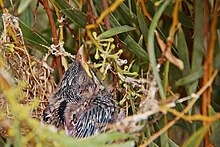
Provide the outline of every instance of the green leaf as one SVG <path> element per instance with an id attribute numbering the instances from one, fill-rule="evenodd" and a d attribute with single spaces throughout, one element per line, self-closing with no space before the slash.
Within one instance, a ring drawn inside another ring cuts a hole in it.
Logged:
<path id="1" fill-rule="evenodd" d="M 213 122 L 211 126 L 211 128 L 214 132 L 215 128 L 220 127 L 220 120 L 217 120 Z M 209 114 L 210 116 L 214 116 L 216 113 L 212 106 L 210 104 L 209 109 Z"/>
<path id="2" fill-rule="evenodd" d="M 142 48 L 141 47 L 141 46 L 136 43 L 131 36 L 127 35 L 127 37 L 125 37 L 125 39 L 121 42 L 124 44 L 130 49 L 131 49 L 132 52 L 136 55 L 142 59 L 146 62 L 149 62 L 149 58 L 147 52 Z"/>
<path id="3" fill-rule="evenodd" d="M 0 146 L 4 147 L 3 146 L 5 145 L 5 142 L 1 136 L 0 137 Z"/>
<path id="4" fill-rule="evenodd" d="M 63 0 L 56 0 L 54 1 L 56 5 L 60 8 L 60 11 L 64 13 L 71 21 L 79 25 L 80 27 L 85 28 L 86 24 L 87 17 L 86 14 L 78 10 L 67 3 L 67 1 Z"/>
<path id="5" fill-rule="evenodd" d="M 181 72 L 183 77 L 185 77 L 189 75 L 190 73 L 190 69 L 189 54 L 188 50 L 185 36 L 183 31 L 181 27 L 180 28 L 177 33 L 177 45 L 179 58 L 184 62 L 184 68 Z M 189 93 L 190 95 L 189 91 L 188 86 L 189 88 L 189 85 L 185 85 L 184 87 L 188 95 Z"/>
<path id="6" fill-rule="evenodd" d="M 45 38 L 35 31 L 34 33 L 33 33 L 31 28 L 24 23 L 23 21 L 19 20 L 19 25 L 22 31 L 23 35 L 23 38 L 24 36 L 25 40 L 28 40 L 32 42 L 37 44 L 50 45 L 49 41 L 50 43 L 51 41 Z"/>
<path id="7" fill-rule="evenodd" d="M 194 82 L 203 76 L 204 71 L 203 67 L 198 67 L 197 71 L 194 72 L 183 78 L 179 79 L 176 83 L 177 86 L 185 85 L 190 83 L 193 82 Z"/>
<path id="8" fill-rule="evenodd" d="M 141 35 L 139 39 L 138 44 L 140 47 L 143 47 L 143 35 Z"/>
<path id="9" fill-rule="evenodd" d="M 204 126 L 202 127 L 190 136 L 187 140 L 183 145 L 183 147 L 198 147 L 203 139 L 209 128 L 209 126 Z"/>
<path id="10" fill-rule="evenodd" d="M 169 138 L 168 139 L 169 143 L 169 147 L 179 147 L 174 141 Z"/>
<path id="11" fill-rule="evenodd" d="M 195 8 L 195 15 L 194 32 L 194 40 L 193 49 L 192 58 L 191 73 L 192 73 L 198 70 L 198 67 L 202 66 L 203 59 L 204 55 L 204 45 L 203 47 L 204 40 L 203 21 L 204 21 L 203 17 L 203 8 L 202 4 L 200 0 L 195 0 L 194 5 L 195 5 L 194 10 Z M 198 84 L 198 80 L 197 80 L 189 86 L 189 93 L 194 93 L 196 91 Z"/>
<path id="12" fill-rule="evenodd" d="M 80 144 L 81 142 L 83 146 L 93 147 L 93 146 L 95 147 L 102 146 L 106 145 L 107 142 L 111 142 L 119 139 L 124 139 L 132 137 L 131 135 L 121 133 L 117 132 L 112 132 L 108 133 L 105 133 L 93 136 L 80 140 Z M 125 143 L 119 144 L 113 144 L 111 145 L 111 144 L 108 146 L 119 146 L 117 147 L 123 146 L 121 145 L 125 146 L 126 145 L 130 146 L 134 146 L 134 141 L 133 144 L 130 140 L 130 142 L 125 144 L 125 145 L 122 145 Z"/>
<path id="13" fill-rule="evenodd" d="M 33 9 L 30 4 L 20 15 L 19 18 L 20 19 L 24 22 L 25 22 L 26 25 L 30 27 L 32 27 L 34 21 L 33 14 Z"/>
<path id="14" fill-rule="evenodd" d="M 146 62 L 149 62 L 149 58 L 147 52 L 139 45 L 138 44 L 130 35 L 125 36 L 127 37 L 123 36 L 118 38 L 120 38 L 122 43 L 128 47 L 136 56 L 141 58 L 142 59 Z M 110 15 L 111 23 L 113 23 L 113 26 L 121 26 L 120 24 L 115 17 L 112 14 Z"/>
<path id="15" fill-rule="evenodd" d="M 220 145 L 220 138 L 219 140 L 220 136 L 220 126 L 217 127 L 212 131 L 210 139 L 211 142 L 214 146 L 219 147 Z"/>
<path id="16" fill-rule="evenodd" d="M 220 139 L 219 141 L 220 135 L 220 120 L 218 119 L 212 123 L 211 126 L 211 134 L 210 138 L 211 142 L 215 145 L 213 146 L 220 146 Z M 209 106 L 209 110 L 210 114 L 208 115 L 213 116 L 216 114 L 216 113 L 212 106 Z"/>
<path id="17" fill-rule="evenodd" d="M 134 141 L 129 141 L 128 142 L 117 144 L 105 145 L 102 147 L 134 147 L 135 145 Z"/>
<path id="18" fill-rule="evenodd" d="M 136 28 L 125 25 L 123 26 L 121 26 L 110 29 L 100 34 L 97 38 L 100 39 L 108 38 L 113 36 L 116 35 L 126 32 L 128 32 L 136 29 Z"/>
<path id="19" fill-rule="evenodd" d="M 189 55 L 187 46 L 185 36 L 183 31 L 182 28 L 180 28 L 177 34 L 178 36 L 178 44 L 177 42 L 178 49 L 178 53 L 179 57 L 184 63 L 184 70 L 182 71 L 182 75 L 185 76 L 187 76 L 190 72 L 190 68 Z"/>
<path id="20" fill-rule="evenodd" d="M 21 0 L 20 4 L 18 8 L 18 14 L 20 14 L 31 4 L 32 0 Z"/>
<path id="21" fill-rule="evenodd" d="M 137 16 L 131 11 L 132 10 L 125 5 L 127 4 L 122 3 L 119 7 L 120 11 L 121 9 L 123 13 L 122 14 L 123 16 L 127 16 L 130 23 L 134 23 L 137 24 Z"/>
<path id="22" fill-rule="evenodd" d="M 178 14 L 178 18 L 180 23 L 184 26 L 189 28 L 193 28 L 192 22 L 190 17 L 185 15 L 182 11 L 179 11 Z M 164 13 L 171 17 L 172 17 L 172 15 L 174 8 L 172 5 L 170 5 L 165 9 Z"/>
<path id="23" fill-rule="evenodd" d="M 138 3 L 137 8 L 137 13 L 138 23 L 142 33 L 144 37 L 145 42 L 147 42 L 147 38 L 149 37 L 147 37 L 149 29 L 148 28 L 145 21 L 145 17 L 143 15 L 142 10 L 140 5 Z"/>
<path id="24" fill-rule="evenodd" d="M 220 52 L 219 48 L 217 49 L 216 50 L 214 54 L 214 62 L 213 60 L 214 64 L 214 68 L 218 68 L 219 70 L 220 66 Z"/>
<path id="25" fill-rule="evenodd" d="M 48 133 L 48 134 L 51 138 L 49 139 L 54 139 L 58 141 L 61 145 L 63 144 L 64 146 L 64 143 L 66 147 L 78 146 L 89 147 L 102 147 L 106 146 L 113 147 L 133 147 L 134 145 L 134 141 L 129 141 L 121 143 L 112 143 L 111 145 L 111 142 L 115 141 L 121 139 L 125 139 L 134 137 L 130 135 L 117 132 L 109 132 L 100 134 L 93 136 L 92 136 L 85 138 L 80 139 L 76 139 L 69 137 L 64 134 L 58 134 L 53 132 L 53 133 L 47 131 L 44 133 Z M 110 144 L 108 144 L 109 142 L 110 142 Z"/>
<path id="26" fill-rule="evenodd" d="M 127 34 L 126 36 L 119 36 L 119 39 L 120 37 L 122 43 L 128 47 L 136 56 L 142 59 L 146 62 L 149 62 L 149 60 L 147 52 L 134 40 L 131 36 Z M 121 26 L 121 25 L 116 18 L 111 12 L 110 14 L 110 20 L 112 21 L 110 21 L 112 28 L 117 27 Z M 97 6 L 99 11 L 103 10 L 102 9 L 101 4 L 102 6 L 101 1 L 97 1 Z"/>
<path id="27" fill-rule="evenodd" d="M 170 0 L 166 0 L 161 6 L 155 14 L 155 15 L 152 20 L 149 30 L 148 35 L 148 49 L 149 57 L 150 61 L 154 76 L 156 77 L 157 82 L 159 89 L 160 96 L 163 98 L 161 99 L 165 99 L 166 96 L 165 95 L 164 90 L 162 85 L 160 76 L 158 72 L 156 61 L 154 45 L 154 31 L 156 28 L 158 20 L 159 22 L 160 17 L 167 6 L 170 2 Z"/>

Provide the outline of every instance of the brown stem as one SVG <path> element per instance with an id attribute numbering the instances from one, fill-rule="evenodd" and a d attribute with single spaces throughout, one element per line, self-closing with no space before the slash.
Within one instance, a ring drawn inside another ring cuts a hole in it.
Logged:
<path id="1" fill-rule="evenodd" d="M 213 70 L 213 62 L 214 50 L 214 46 L 216 39 L 216 32 L 217 20 L 218 0 L 215 4 L 214 11 L 214 15 L 213 19 L 211 23 L 210 34 L 210 39 L 208 36 L 208 21 L 206 18 L 204 30 L 205 30 L 205 35 L 207 39 L 207 52 L 204 64 L 204 70 L 203 83 L 204 86 L 210 78 L 211 78 Z M 211 89 L 211 86 L 203 93 L 202 98 L 202 115 L 206 115 L 205 116 L 209 115 L 209 107 L 211 103 L 212 87 Z M 203 6 L 205 11 L 205 15 L 208 16 L 210 11 L 209 10 L 208 6 L 207 8 L 208 2 L 209 1 L 203 1 Z M 210 129 L 207 134 L 205 136 L 205 146 L 209 146 L 210 144 Z M 203 122 L 204 127 L 206 124 L 207 126 L 207 122 Z"/>
<path id="2" fill-rule="evenodd" d="M 51 27 L 52 32 L 53 40 L 55 46 L 58 45 L 59 41 L 58 42 L 58 37 L 56 33 L 56 28 L 54 20 L 49 6 L 48 1 L 49 0 L 40 0 L 40 3 L 44 6 L 44 10 L 45 9 L 48 16 L 48 17 Z M 56 56 L 58 57 L 54 57 L 52 63 L 52 65 L 54 61 L 56 62 L 56 66 L 58 71 L 59 78 L 61 78 L 63 74 L 61 62 L 61 60 L 60 56 Z"/>
<path id="3" fill-rule="evenodd" d="M 107 14 L 104 19 L 105 25 L 107 30 L 109 30 L 111 28 L 110 23 L 110 21 L 109 14 Z M 107 0 L 102 0 L 103 9 L 105 10 L 108 9 L 108 4 Z"/>
<path id="4" fill-rule="evenodd" d="M 87 17 L 87 24 L 88 24 L 92 23 L 91 24 L 95 23 L 94 18 L 93 20 L 94 16 L 92 10 L 91 1 L 90 0 L 86 0 L 88 8 Z M 88 52 L 89 57 L 91 53 L 90 49 L 90 45 L 88 44 L 87 43 L 86 48 Z M 89 40 L 89 37 L 87 36 L 87 32 L 85 32 L 85 35 L 88 40 Z"/>
<path id="5" fill-rule="evenodd" d="M 95 23 L 94 18 L 93 20 L 94 16 L 94 15 L 92 11 L 92 8 L 90 0 L 86 0 L 87 2 L 88 9 L 87 16 L 87 23 L 91 24 L 90 23 L 92 24 Z"/>
<path id="6" fill-rule="evenodd" d="M 116 101 L 117 97 L 117 85 L 118 81 L 117 77 L 114 73 L 112 74 L 113 78 L 113 88 L 114 98 Z M 107 14 L 104 19 L 104 22 L 107 30 L 111 29 L 110 22 L 109 14 Z M 103 10 L 105 10 L 109 8 L 107 0 L 102 0 Z M 119 40 L 116 35 L 115 37 L 117 44 L 119 41 Z M 113 51 L 112 51 L 113 53 L 115 52 Z"/>
<path id="7" fill-rule="evenodd" d="M 34 22 L 32 28 L 32 33 L 36 32 L 35 31 L 35 28 L 37 20 L 37 12 L 39 5 L 39 0 L 38 0 L 35 7 L 33 17 L 34 15 Z"/>

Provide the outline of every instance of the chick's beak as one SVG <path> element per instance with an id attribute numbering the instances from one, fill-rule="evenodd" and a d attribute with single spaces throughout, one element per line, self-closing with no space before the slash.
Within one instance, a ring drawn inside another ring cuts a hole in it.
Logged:
<path id="1" fill-rule="evenodd" d="M 84 46 L 82 45 L 79 49 L 77 54 L 76 55 L 76 61 L 80 62 L 82 66 L 86 72 L 89 77 L 92 78 L 92 75 L 89 69 L 89 65 L 87 64 L 86 55 L 84 51 Z"/>

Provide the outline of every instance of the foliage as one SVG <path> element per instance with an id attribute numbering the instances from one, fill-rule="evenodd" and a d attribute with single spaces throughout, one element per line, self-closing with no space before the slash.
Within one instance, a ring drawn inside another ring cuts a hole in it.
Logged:
<path id="1" fill-rule="evenodd" d="M 220 102 L 218 98 L 220 93 L 220 80 L 218 71 L 220 67 L 219 32 L 220 24 L 218 20 L 220 5 L 218 0 L 196 0 L 192 1 L 188 0 L 139 0 L 91 1 L 42 0 L 36 1 L 24 0 L 13 2 L 0 0 L 2 18 L 0 27 L 1 33 L 0 48 L 1 52 L 0 57 L 0 112 L 0 146 L 30 146 L 76 146 L 80 145 L 85 146 L 179 146 L 219 145 L 219 134 Z M 55 90 L 62 75 L 72 61 L 78 49 L 82 44 L 86 50 L 89 63 L 105 86 L 112 92 L 121 109 L 125 112 L 120 120 L 109 126 L 108 132 L 82 139 L 76 139 L 66 136 L 63 131 L 57 132 L 54 127 L 45 125 L 40 122 L 42 114 L 50 96 Z"/>

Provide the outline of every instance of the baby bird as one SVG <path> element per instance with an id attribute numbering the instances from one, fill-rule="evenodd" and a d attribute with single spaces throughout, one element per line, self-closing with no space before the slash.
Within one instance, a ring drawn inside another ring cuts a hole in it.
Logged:
<path id="1" fill-rule="evenodd" d="M 82 46 L 79 50 L 76 56 L 76 59 L 65 73 L 59 85 L 58 90 L 54 94 L 49 101 L 49 105 L 45 109 L 43 113 L 42 119 L 44 123 L 53 125 L 60 130 L 64 129 L 66 133 L 70 136 L 74 137 L 79 138 L 87 137 L 97 133 L 104 132 L 107 124 L 114 122 L 117 114 L 116 111 L 117 106 L 113 99 L 112 95 L 103 87 L 91 69 L 88 65 L 85 58 L 85 54 Z"/>

